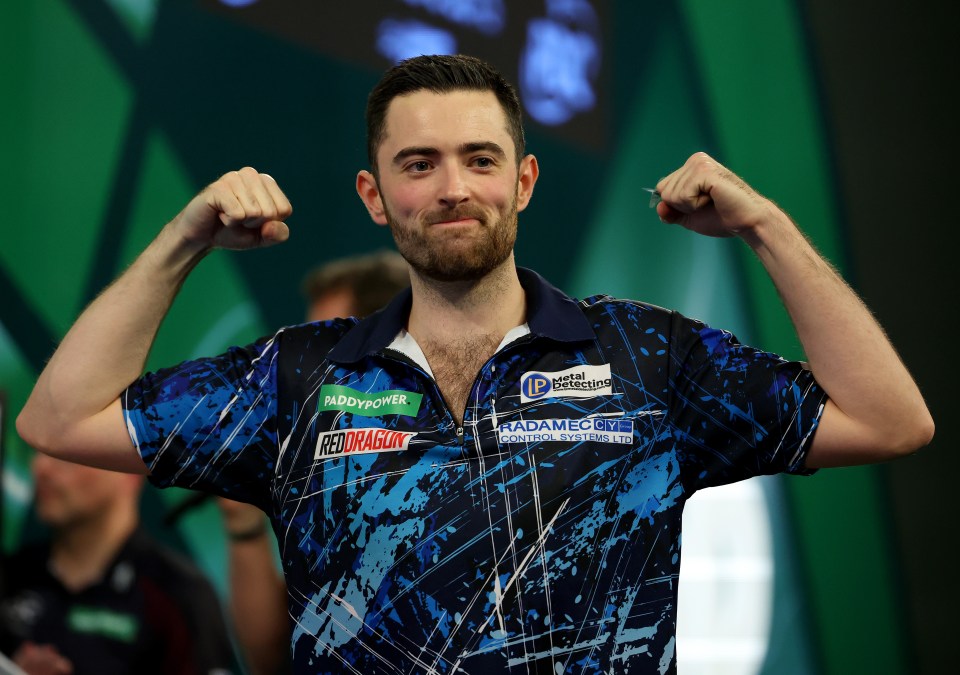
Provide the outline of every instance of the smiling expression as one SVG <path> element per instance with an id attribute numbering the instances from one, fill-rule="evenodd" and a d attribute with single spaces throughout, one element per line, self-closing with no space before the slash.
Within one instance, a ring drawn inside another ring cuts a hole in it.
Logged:
<path id="1" fill-rule="evenodd" d="M 364 171 L 358 178 L 358 190 L 375 222 L 389 225 L 400 252 L 419 275 L 441 281 L 477 280 L 511 258 L 517 231 L 517 213 L 527 206 L 537 175 L 536 160 L 530 154 L 517 163 L 513 142 L 507 128 L 506 116 L 495 95 L 490 91 L 461 90 L 440 94 L 423 90 L 392 99 L 386 114 L 386 134 L 377 154 L 379 179 Z"/>

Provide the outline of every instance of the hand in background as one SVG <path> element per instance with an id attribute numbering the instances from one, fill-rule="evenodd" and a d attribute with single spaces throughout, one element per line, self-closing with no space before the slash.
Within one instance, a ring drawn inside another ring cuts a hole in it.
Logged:
<path id="1" fill-rule="evenodd" d="M 29 675 L 71 675 L 73 671 L 73 666 L 71 662 L 60 654 L 54 646 L 47 644 L 36 644 L 28 641 L 23 643 L 13 655 L 13 662 Z"/>

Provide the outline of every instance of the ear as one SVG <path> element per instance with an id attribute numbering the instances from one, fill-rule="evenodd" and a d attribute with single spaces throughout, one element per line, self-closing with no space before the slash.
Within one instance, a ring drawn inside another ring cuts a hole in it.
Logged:
<path id="1" fill-rule="evenodd" d="M 532 154 L 527 154 L 521 161 L 519 168 L 519 172 L 517 186 L 517 210 L 522 211 L 526 208 L 532 196 L 535 184 L 539 175 L 539 170 L 537 160 Z"/>
<path id="2" fill-rule="evenodd" d="M 372 220 L 379 225 L 386 225 L 387 223 L 385 212 L 378 184 L 372 173 L 366 170 L 361 170 L 358 174 L 356 180 L 356 189 L 358 194 L 368 211 Z"/>

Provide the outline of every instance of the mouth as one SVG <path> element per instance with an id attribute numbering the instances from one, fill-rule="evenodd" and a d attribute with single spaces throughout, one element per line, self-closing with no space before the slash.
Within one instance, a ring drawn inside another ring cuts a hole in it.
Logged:
<path id="1" fill-rule="evenodd" d="M 431 226 L 440 227 L 459 227 L 475 225 L 479 225 L 480 221 L 478 219 L 470 217 L 466 217 L 464 218 L 460 218 L 448 220 L 438 221 L 431 223 Z"/>
<path id="2" fill-rule="evenodd" d="M 448 211 L 443 211 L 435 212 L 425 219 L 428 226 L 438 226 L 442 228 L 452 228 L 484 225 L 485 219 L 483 212 L 478 209 L 461 207 L 461 208 Z"/>

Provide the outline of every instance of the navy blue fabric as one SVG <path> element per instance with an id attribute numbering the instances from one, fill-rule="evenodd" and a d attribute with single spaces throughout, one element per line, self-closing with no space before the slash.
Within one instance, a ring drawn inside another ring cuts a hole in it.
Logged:
<path id="1" fill-rule="evenodd" d="M 389 344 L 405 323 L 410 300 L 405 294 L 365 321 L 338 320 L 289 328 L 250 346 L 146 376 L 127 390 L 123 402 L 135 441 L 156 483 L 206 490 L 260 505 L 270 515 L 280 546 L 288 586 L 294 672 L 434 673 L 674 673 L 681 516 L 684 503 L 697 489 L 777 472 L 805 473 L 803 461 L 826 398 L 803 365 L 739 344 L 733 335 L 652 305 L 598 296 L 576 303 L 533 273 L 521 270 L 531 332 L 494 355 L 478 373 L 459 428 L 431 377 Z M 381 415 L 328 395 L 333 391 L 375 394 L 408 407 Z"/>

